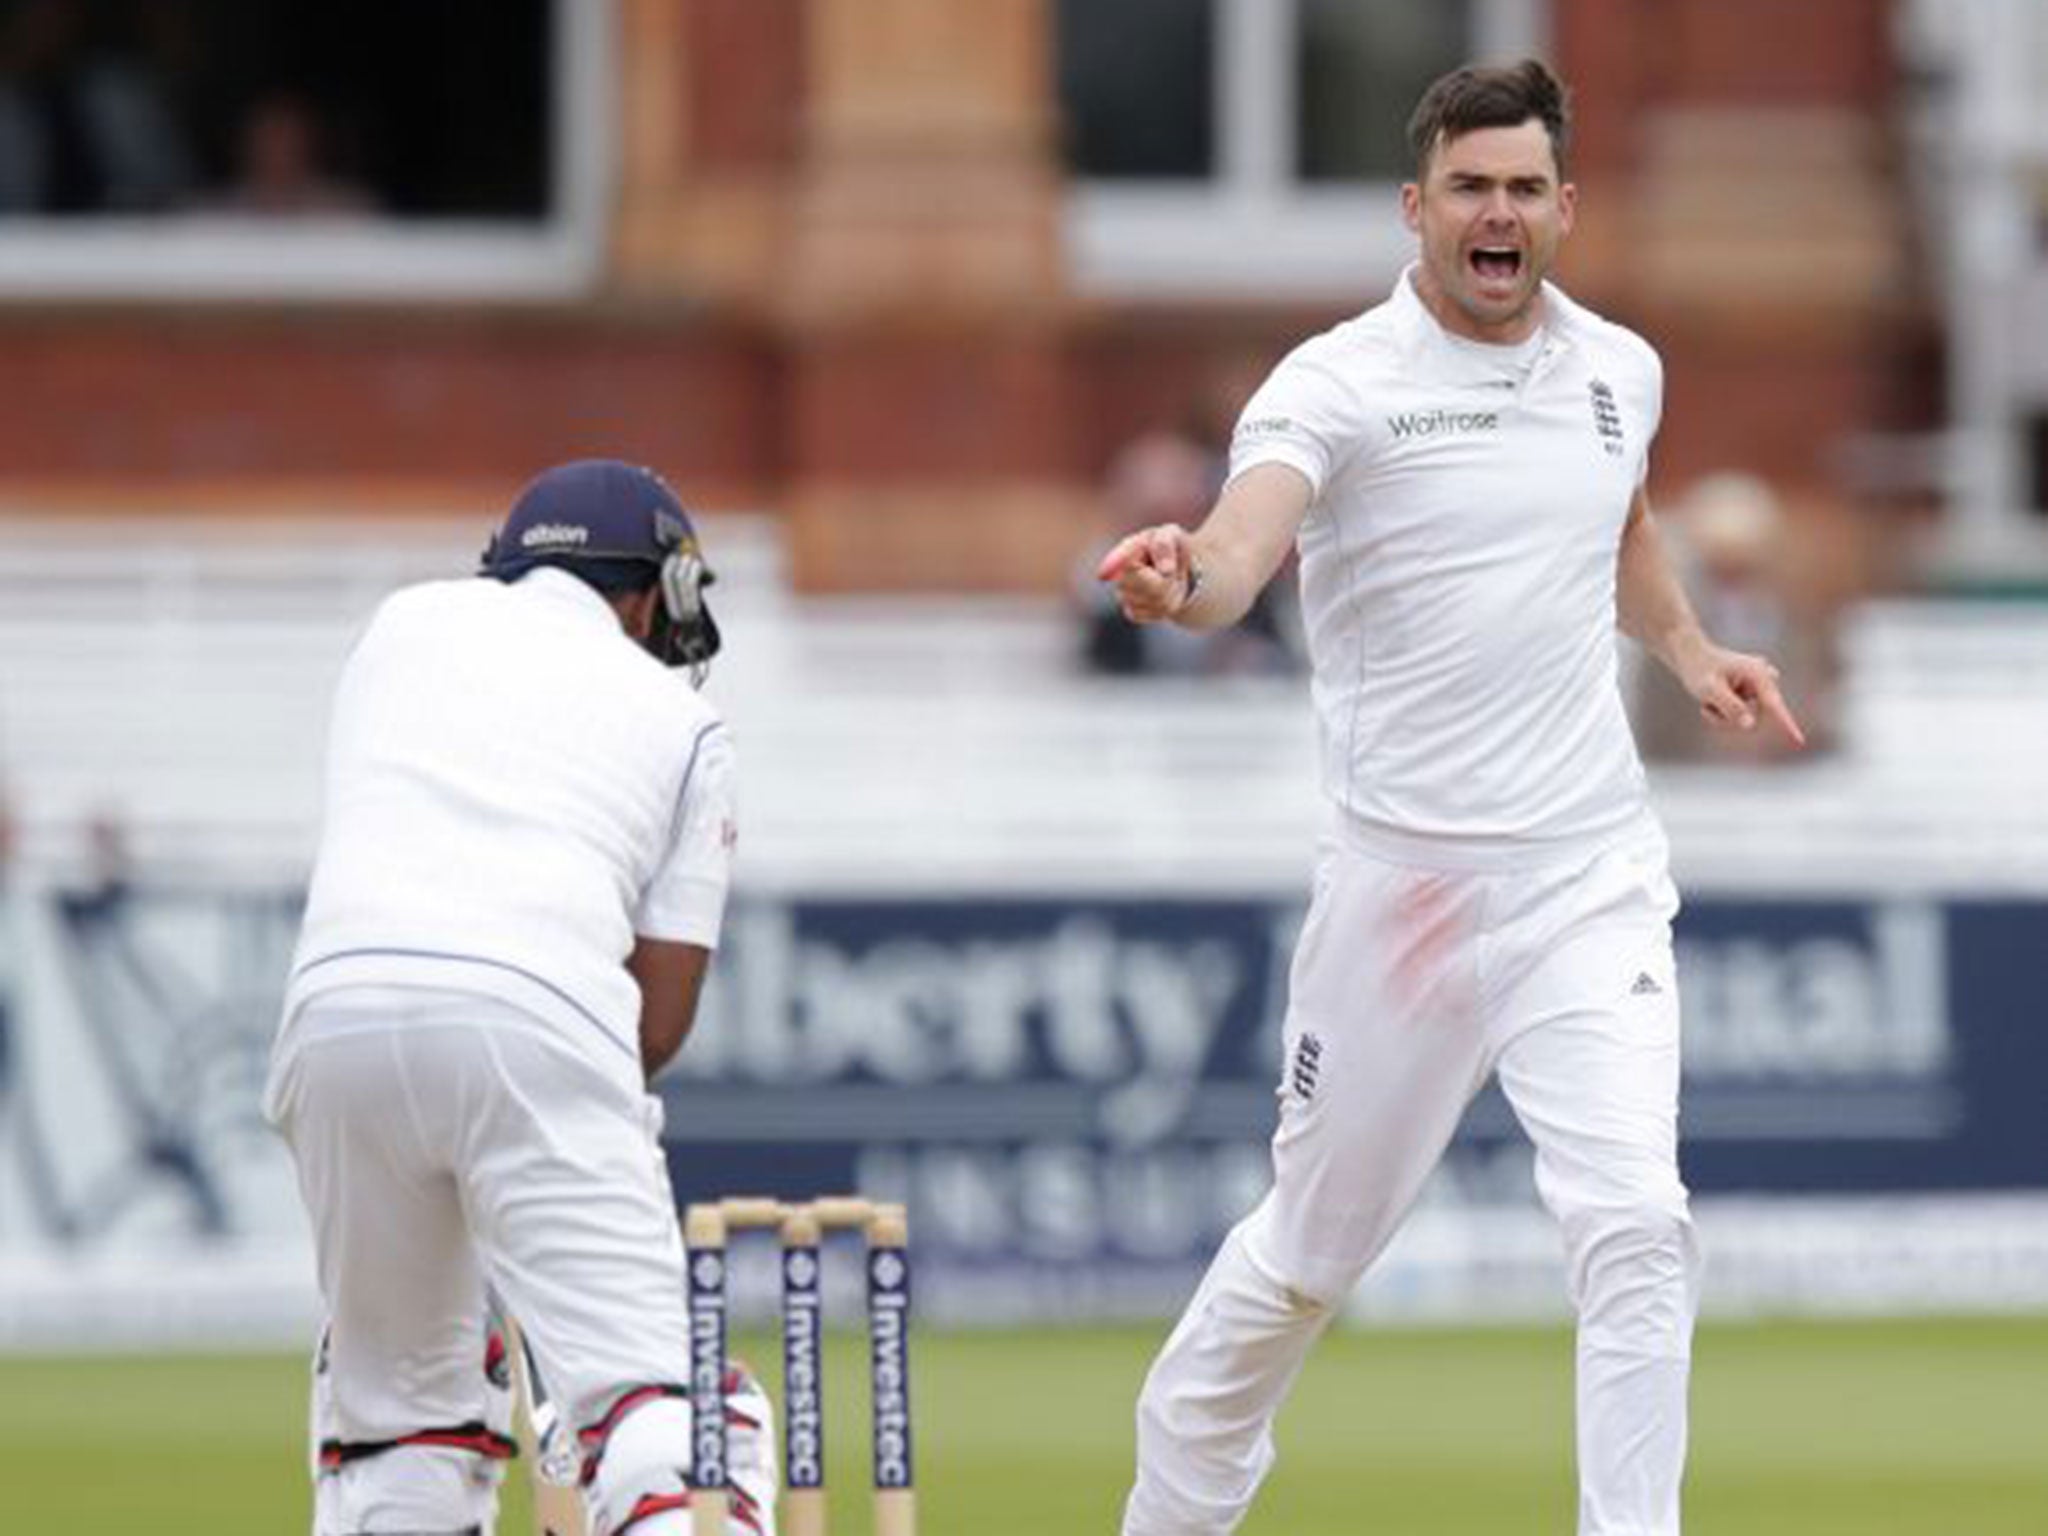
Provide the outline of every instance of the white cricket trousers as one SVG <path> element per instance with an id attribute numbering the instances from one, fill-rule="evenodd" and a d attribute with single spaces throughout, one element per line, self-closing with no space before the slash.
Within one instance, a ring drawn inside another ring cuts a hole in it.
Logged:
<path id="1" fill-rule="evenodd" d="M 1616 847 L 1546 868 L 1454 873 L 1397 861 L 1342 827 L 1326 837 L 1292 971 L 1271 1191 L 1228 1237 L 1149 1375 L 1138 1403 L 1137 1478 L 1125 1512 L 1124 1536 L 1222 1536 L 1236 1528 L 1274 1459 L 1271 1424 L 1314 1339 L 1398 1227 L 1478 1089 L 1494 1072 L 1535 1149 L 1537 1193 L 1561 1226 L 1577 1316 L 1577 1433 L 1581 1536 L 1676 1536 L 1686 1437 L 1686 1392 L 1699 1260 L 1676 1160 L 1679 1020 L 1669 922 L 1676 909 L 1662 834 L 1649 824 Z"/>
<path id="2" fill-rule="evenodd" d="M 594 1424 L 627 1388 L 688 1381 L 682 1250 L 654 1101 L 633 1094 L 540 1033 L 537 1022 L 496 1000 L 428 989 L 357 986 L 312 999 L 296 1019 L 274 1065 L 268 1109 L 291 1147 L 314 1232 L 320 1287 L 330 1314 L 328 1433 L 347 1442 L 375 1442 L 485 1418 L 481 1347 L 486 1279 L 525 1330 L 542 1372 L 572 1425 Z M 342 1532 L 438 1532 L 490 1525 L 495 1490 L 484 1491 L 477 1456 L 432 1451 L 366 1457 L 321 1480 L 320 1518 Z"/>

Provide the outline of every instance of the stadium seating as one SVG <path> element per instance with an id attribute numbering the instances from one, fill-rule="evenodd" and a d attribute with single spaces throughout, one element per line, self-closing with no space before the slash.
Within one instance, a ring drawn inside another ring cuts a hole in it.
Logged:
<path id="1" fill-rule="evenodd" d="M 803 599 L 788 590 L 772 519 L 724 517 L 706 531 L 722 579 L 713 597 L 730 642 L 711 683 L 740 738 L 746 880 L 783 891 L 1118 890 L 1289 891 L 1300 885 L 1317 820 L 1311 723 L 1300 683 L 1288 679 L 1168 680 L 1142 685 L 1079 674 L 1068 616 L 1057 600 Z M 379 521 L 344 538 L 303 524 L 193 519 L 110 522 L 13 520 L 0 535 L 0 777 L 25 828 L 28 862 L 54 872 L 77 866 L 93 819 L 121 822 L 143 867 L 186 880 L 296 879 L 312 850 L 326 696 L 353 631 L 392 584 L 468 568 L 480 533 L 465 523 Z M 2048 872 L 2048 720 L 2037 681 L 2048 672 L 2048 609 L 1889 599 L 1854 612 L 1845 635 L 1844 750 L 1794 767 L 1661 769 L 1657 785 L 1685 883 L 1725 889 L 2016 888 Z"/>

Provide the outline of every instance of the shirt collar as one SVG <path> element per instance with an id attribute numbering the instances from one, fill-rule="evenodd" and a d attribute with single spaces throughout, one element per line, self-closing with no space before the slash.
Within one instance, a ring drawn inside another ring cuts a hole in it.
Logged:
<path id="1" fill-rule="evenodd" d="M 1450 334 L 1423 303 L 1415 286 L 1415 280 L 1420 264 L 1418 260 L 1403 267 L 1390 299 L 1398 329 L 1411 348 L 1430 344 Z M 1575 327 L 1578 307 L 1558 286 L 1546 279 L 1542 282 L 1543 328 L 1558 342 L 1568 342 Z"/>
<path id="2" fill-rule="evenodd" d="M 537 566 L 515 582 L 518 590 L 555 605 L 575 610 L 621 630 L 617 613 L 608 600 L 595 588 L 570 572 L 550 566 Z"/>

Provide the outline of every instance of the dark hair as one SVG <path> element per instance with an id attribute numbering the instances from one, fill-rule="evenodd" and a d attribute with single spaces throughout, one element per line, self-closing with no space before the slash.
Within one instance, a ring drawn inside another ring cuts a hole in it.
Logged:
<path id="1" fill-rule="evenodd" d="M 1533 119 L 1540 120 L 1547 132 L 1561 181 L 1564 173 L 1570 134 L 1569 104 L 1563 83 L 1542 63 L 1532 58 L 1508 67 L 1464 66 L 1439 78 L 1425 90 L 1408 123 L 1408 136 L 1418 179 L 1426 172 L 1428 161 L 1438 145 L 1479 129 L 1517 126 Z"/>

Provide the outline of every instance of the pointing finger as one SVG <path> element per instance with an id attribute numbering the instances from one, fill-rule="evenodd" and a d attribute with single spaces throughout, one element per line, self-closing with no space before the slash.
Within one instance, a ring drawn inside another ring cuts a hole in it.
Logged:
<path id="1" fill-rule="evenodd" d="M 1116 543 L 1099 563 L 1096 575 L 1097 579 L 1106 582 L 1118 580 L 1129 568 L 1144 561 L 1146 540 L 1143 533 L 1128 535 Z"/>
<path id="2" fill-rule="evenodd" d="M 1784 698 L 1775 681 L 1767 678 L 1758 688 L 1759 702 L 1765 713 L 1795 745 L 1802 748 L 1806 747 L 1806 735 Z"/>

